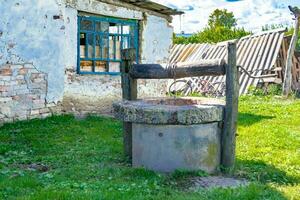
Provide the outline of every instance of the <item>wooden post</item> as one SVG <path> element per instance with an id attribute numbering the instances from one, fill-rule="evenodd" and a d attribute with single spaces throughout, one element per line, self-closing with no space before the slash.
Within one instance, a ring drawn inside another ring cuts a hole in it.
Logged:
<path id="1" fill-rule="evenodd" d="M 122 96 L 124 100 L 136 100 L 137 98 L 137 80 L 130 77 L 129 72 L 136 59 L 136 52 L 134 48 L 129 48 L 131 49 L 126 49 L 122 50 L 122 64 L 121 69 L 122 77 L 121 75 L 122 87 Z M 123 137 L 124 153 L 128 158 L 130 161 L 132 158 L 132 123 L 124 122 L 123 123 Z"/>
<path id="2" fill-rule="evenodd" d="M 238 104 L 239 90 L 238 73 L 238 69 L 236 63 L 236 42 L 228 42 L 228 55 L 226 69 L 226 101 L 224 121 L 222 136 L 222 141 L 221 147 L 222 145 L 221 154 L 221 162 L 222 166 L 226 169 L 234 167 L 235 157 L 235 141 L 237 126 Z"/>
<path id="3" fill-rule="evenodd" d="M 293 7 L 289 6 L 290 11 L 294 14 L 295 18 L 295 22 L 294 31 L 290 44 L 287 55 L 287 57 L 285 69 L 285 73 L 283 87 L 282 93 L 286 98 L 289 94 L 291 90 L 292 80 L 292 70 L 293 62 L 292 62 L 296 45 L 299 31 L 300 17 L 300 9 L 296 8 L 298 7 Z"/>

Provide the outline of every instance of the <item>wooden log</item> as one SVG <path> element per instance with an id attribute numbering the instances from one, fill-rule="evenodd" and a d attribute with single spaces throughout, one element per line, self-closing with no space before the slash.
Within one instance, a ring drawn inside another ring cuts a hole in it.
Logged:
<path id="1" fill-rule="evenodd" d="M 135 64 L 132 68 L 129 73 L 132 78 L 137 79 L 172 79 L 177 78 L 192 77 L 212 75 L 225 75 L 225 61 L 222 59 L 215 59 L 213 60 L 205 60 L 194 62 L 185 62 L 177 63 L 169 67 L 164 67 L 159 64 Z"/>
<path id="2" fill-rule="evenodd" d="M 221 163 L 225 170 L 234 166 L 235 158 L 235 141 L 237 126 L 238 104 L 239 91 L 238 72 L 238 68 L 236 64 L 236 43 L 232 42 L 228 42 L 228 59 L 226 67 L 226 104 L 225 109 L 224 124 L 223 128 L 222 137 Z"/>
<path id="3" fill-rule="evenodd" d="M 126 49 L 122 50 L 122 58 L 123 62 L 122 63 L 121 69 L 122 77 L 121 75 L 122 89 L 122 95 L 123 99 L 128 100 L 136 100 L 137 98 L 137 80 L 130 77 L 129 72 L 133 64 L 136 59 L 136 53 L 135 49 L 131 48 L 132 49 Z M 124 153 L 126 157 L 130 160 L 132 159 L 132 123 L 124 122 L 123 123 L 123 137 Z"/>
<path id="4" fill-rule="evenodd" d="M 294 31 L 290 44 L 288 51 L 287 56 L 285 71 L 283 86 L 282 95 L 286 97 L 290 94 L 292 85 L 292 74 L 293 58 L 295 50 L 298 37 L 300 22 L 300 9 L 296 8 L 298 7 L 293 7 L 289 6 L 290 11 L 295 15 L 295 20 Z"/>

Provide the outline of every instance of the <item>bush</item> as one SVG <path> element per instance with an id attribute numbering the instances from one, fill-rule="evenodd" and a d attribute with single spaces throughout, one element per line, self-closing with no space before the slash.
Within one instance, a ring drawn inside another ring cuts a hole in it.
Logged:
<path id="1" fill-rule="evenodd" d="M 248 90 L 248 95 L 257 96 L 270 96 L 281 95 L 282 90 L 282 86 L 278 84 L 271 84 L 265 87 L 260 88 L 258 87 L 250 86 Z"/>
<path id="2" fill-rule="evenodd" d="M 212 29 L 208 27 L 201 31 L 187 38 L 185 37 L 174 37 L 174 43 L 177 44 L 199 43 L 216 43 L 229 40 L 236 39 L 249 35 L 250 33 L 241 28 L 240 29 L 236 28 L 231 29 L 226 27 L 219 26 Z"/>

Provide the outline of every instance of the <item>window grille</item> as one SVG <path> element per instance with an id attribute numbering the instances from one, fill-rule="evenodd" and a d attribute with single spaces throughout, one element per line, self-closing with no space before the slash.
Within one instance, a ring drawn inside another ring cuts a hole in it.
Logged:
<path id="1" fill-rule="evenodd" d="M 99 74 L 118 75 L 120 74 L 121 58 L 121 50 L 127 48 L 135 48 L 138 56 L 138 24 L 137 20 L 127 20 L 105 17 L 83 16 L 78 16 L 78 63 L 77 70 L 79 74 Z"/>

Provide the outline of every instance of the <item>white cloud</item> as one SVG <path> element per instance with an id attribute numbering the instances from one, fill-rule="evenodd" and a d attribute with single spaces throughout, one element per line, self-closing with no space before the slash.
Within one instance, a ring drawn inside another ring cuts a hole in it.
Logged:
<path id="1" fill-rule="evenodd" d="M 238 20 L 238 26 L 243 27 L 248 30 L 252 30 L 254 32 L 260 31 L 262 27 L 267 24 L 278 24 L 289 25 L 293 22 L 292 17 L 287 7 L 289 5 L 297 6 L 300 7 L 300 0 L 241 0 L 237 1 L 217 0 L 153 0 L 153 1 L 181 10 L 186 11 L 184 15 L 180 17 L 175 15 L 173 22 L 174 30 L 177 33 L 183 31 L 186 33 L 191 33 L 196 32 L 200 30 L 205 27 L 207 23 L 208 17 L 212 11 L 218 8 L 221 9 L 225 8 L 226 9 L 233 12 L 235 16 Z"/>

